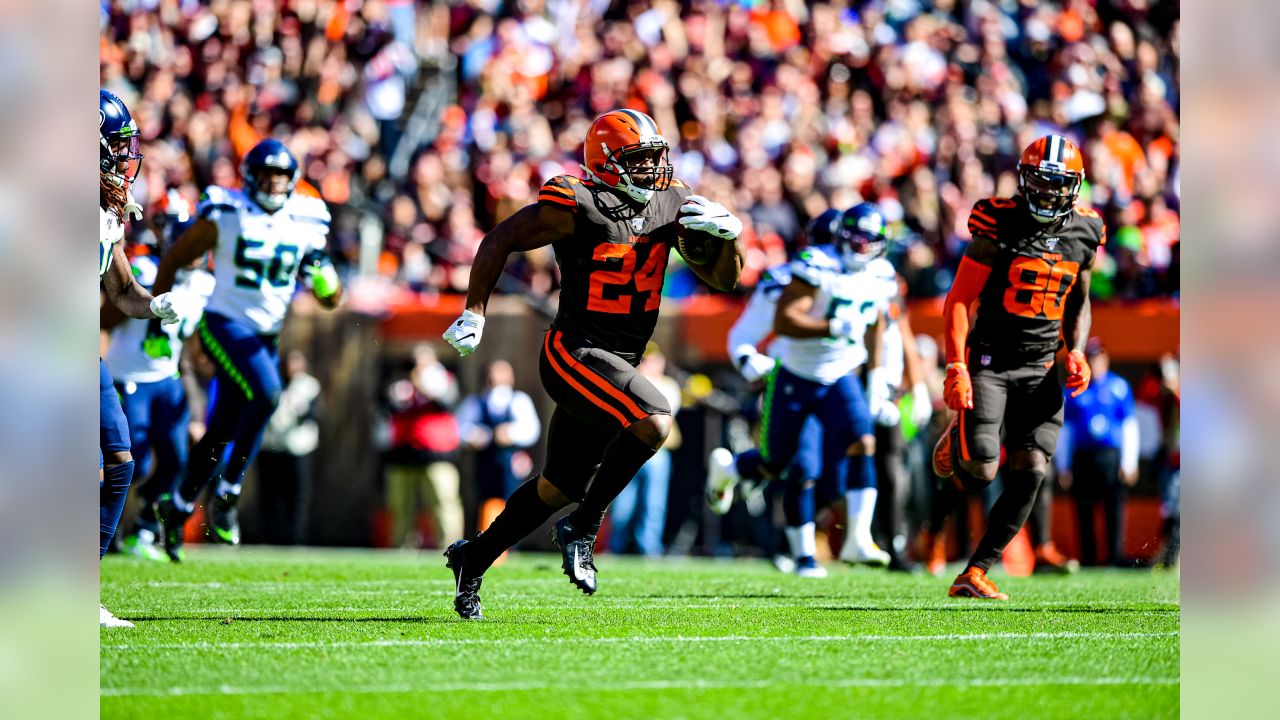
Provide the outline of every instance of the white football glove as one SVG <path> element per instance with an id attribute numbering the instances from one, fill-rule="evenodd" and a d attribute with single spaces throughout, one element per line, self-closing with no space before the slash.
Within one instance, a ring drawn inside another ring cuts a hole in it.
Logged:
<path id="1" fill-rule="evenodd" d="M 742 222 L 728 211 L 724 206 L 699 195 L 689 195 L 680 209 L 679 224 L 687 228 L 711 234 L 725 240 L 734 240 L 742 233 Z"/>
<path id="2" fill-rule="evenodd" d="M 444 340 L 458 352 L 460 356 L 465 357 L 471 354 L 480 343 L 485 319 L 483 315 L 468 310 L 464 310 L 461 316 L 450 325 L 443 335 Z"/>
<path id="3" fill-rule="evenodd" d="M 181 309 L 183 302 L 180 296 L 170 291 L 153 297 L 150 306 L 150 311 L 161 320 L 161 325 L 171 325 L 181 321 Z"/>
<path id="4" fill-rule="evenodd" d="M 895 427 L 901 422 L 901 413 L 893 398 L 894 392 L 892 387 L 885 378 L 883 368 L 873 368 L 868 372 L 867 393 L 870 413 L 878 425 L 886 427 Z"/>
<path id="5" fill-rule="evenodd" d="M 749 354 L 745 353 L 740 357 L 739 371 L 743 378 L 751 384 L 759 381 L 772 372 L 776 365 L 776 361 L 768 356 L 757 352 L 753 352 Z"/>
<path id="6" fill-rule="evenodd" d="M 912 407 L 911 414 L 913 423 L 918 429 L 926 426 L 931 418 L 933 413 L 932 399 L 929 393 L 927 385 L 922 381 L 915 384 L 912 389 Z"/>

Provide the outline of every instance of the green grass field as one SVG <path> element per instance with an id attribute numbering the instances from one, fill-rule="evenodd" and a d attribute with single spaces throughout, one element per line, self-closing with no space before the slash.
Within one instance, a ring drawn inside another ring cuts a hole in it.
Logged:
<path id="1" fill-rule="evenodd" d="M 763 562 L 694 560 L 656 563 L 600 556 L 600 592 L 588 598 L 570 586 L 553 556 L 524 555 L 489 573 L 482 593 L 487 620 L 462 623 L 452 611 L 452 579 L 438 554 L 331 550 L 270 550 L 250 547 L 232 550 L 194 548 L 182 566 L 109 557 L 103 564 L 102 599 L 115 613 L 138 623 L 134 630 L 101 630 L 102 718 L 566 718 L 1028 718 L 1172 718 L 1179 710 L 1179 588 L 1176 574 L 1133 571 L 1087 571 L 1073 577 L 995 578 L 1014 599 L 1001 605 L 948 599 L 947 580 L 834 567 L 827 580 L 804 580 L 781 574 Z"/>

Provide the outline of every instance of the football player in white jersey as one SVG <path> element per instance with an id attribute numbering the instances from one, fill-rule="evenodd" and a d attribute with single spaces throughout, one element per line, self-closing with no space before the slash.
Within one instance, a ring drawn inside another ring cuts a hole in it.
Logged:
<path id="1" fill-rule="evenodd" d="M 791 280 L 791 265 L 800 251 L 810 246 L 828 246 L 832 240 L 831 231 L 841 211 L 831 208 L 809 221 L 803 238 L 790 253 L 793 257 L 786 262 L 766 270 L 741 315 L 728 333 L 728 351 L 735 367 L 748 382 L 757 385 L 774 369 L 778 359 L 785 353 L 790 338 L 778 336 L 769 342 L 766 353 L 758 350 L 772 335 L 778 299 Z M 805 422 L 783 494 L 785 533 L 791 552 L 790 564 L 781 558 L 775 558 L 775 564 L 784 571 L 793 570 L 801 577 L 824 578 L 828 572 L 814 559 L 815 548 L 806 548 L 803 538 L 817 537 L 814 528 L 816 484 L 822 473 L 821 426 L 812 415 Z M 707 500 L 714 513 L 725 514 L 733 501 L 733 491 L 722 492 L 716 478 L 726 472 L 737 474 L 737 460 L 727 448 L 716 448 L 711 454 L 709 465 L 712 469 Z M 753 449 L 740 454 L 745 468 L 760 468 L 759 450 Z"/>
<path id="2" fill-rule="evenodd" d="M 124 103 L 110 92 L 100 89 L 100 219 L 99 278 L 108 302 L 129 317 L 174 323 L 179 320 L 173 297 L 166 294 L 152 295 L 135 280 L 123 250 L 124 220 L 136 211 L 140 216 L 141 210 L 132 199 L 129 188 L 141 167 L 138 128 Z M 105 362 L 100 357 L 100 461 L 102 472 L 100 483 L 100 560 L 110 545 L 125 504 L 134 469 L 127 423 Z M 100 627 L 132 627 L 132 623 L 114 616 L 104 606 L 100 606 Z"/>
<path id="3" fill-rule="evenodd" d="M 728 464 L 722 452 L 712 456 L 707 495 L 726 507 L 740 478 L 784 479 L 792 471 L 805 421 L 816 416 L 822 426 L 822 463 L 845 495 L 848 516 L 847 535 L 840 557 L 844 562 L 886 565 L 889 558 L 870 537 L 876 499 L 873 417 L 893 412 L 888 387 L 881 378 L 879 349 L 888 299 L 897 288 L 893 267 L 881 258 L 887 244 L 885 220 L 874 203 L 862 203 L 841 213 L 834 228 L 832 245 L 807 249 L 791 267 L 792 280 L 779 296 L 773 327 L 776 334 L 789 340 L 777 364 L 766 377 L 759 455 L 745 452 Z M 791 543 L 805 556 L 817 551 L 813 524 L 802 525 Z M 867 363 L 870 399 L 853 371 Z"/>
<path id="4" fill-rule="evenodd" d="M 330 216 L 323 200 L 293 192 L 301 172 L 297 161 L 280 140 L 266 139 L 247 152 L 241 166 L 243 190 L 210 186 L 200 199 L 196 221 L 161 261 L 155 288 L 168 290 L 178 269 L 212 250 L 216 285 L 196 332 L 217 368 L 216 389 L 204 436 L 192 451 L 178 491 L 159 499 L 159 513 L 163 526 L 166 552 L 174 562 L 182 558 L 182 530 L 201 494 L 218 473 L 227 447 L 231 447 L 208 513 L 211 536 L 216 541 L 234 545 L 240 542 L 236 509 L 245 472 L 257 453 L 265 427 L 277 404 L 282 387 L 278 364 L 278 337 L 299 277 L 325 308 L 336 308 L 341 296 L 341 283 L 326 250 Z"/>
<path id="5" fill-rule="evenodd" d="M 214 277 L 198 266 L 179 270 L 172 292 L 184 298 L 180 322 L 163 327 L 158 320 L 126 319 L 104 306 L 101 327 L 114 331 L 107 358 L 129 427 L 136 476 L 146 479 L 137 491 L 143 505 L 132 532 L 123 539 L 124 551 L 148 559 L 165 559 L 156 543 L 160 527 L 155 505 L 159 495 L 173 490 L 187 461 L 189 410 L 186 391 L 178 369 L 184 341 L 192 335 L 214 286 Z M 158 259 L 179 235 L 194 222 L 195 205 L 172 189 L 160 204 L 152 224 L 155 235 L 154 254 L 137 255 L 131 262 L 133 274 L 140 284 L 150 288 L 156 279 Z M 154 452 L 154 472 L 150 461 Z"/>

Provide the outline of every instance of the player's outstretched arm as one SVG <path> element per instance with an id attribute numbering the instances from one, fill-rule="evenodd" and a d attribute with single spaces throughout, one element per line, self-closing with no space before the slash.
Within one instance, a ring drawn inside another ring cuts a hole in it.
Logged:
<path id="1" fill-rule="evenodd" d="M 178 269 L 188 266 L 201 256 L 213 249 L 217 242 L 218 228 L 214 222 L 202 217 L 182 234 L 161 260 L 158 267 L 156 280 L 152 287 L 156 295 L 168 292 L 172 287 Z"/>
<path id="2" fill-rule="evenodd" d="M 814 304 L 817 288 L 796 277 L 787 285 L 778 301 L 774 322 L 774 331 L 777 335 L 798 338 L 821 338 L 833 336 L 832 321 L 810 316 L 809 313 Z"/>
<path id="3" fill-rule="evenodd" d="M 156 317 L 151 308 L 153 295 L 140 285 L 133 275 L 129 261 L 123 249 L 123 243 L 117 241 L 112 248 L 113 256 L 111 264 L 102 281 L 109 303 L 128 317 L 148 319 Z"/>
<path id="4" fill-rule="evenodd" d="M 573 211 L 547 203 L 534 203 L 523 208 L 499 224 L 484 237 L 477 251 L 471 270 L 465 308 L 462 315 L 444 332 L 443 338 L 464 357 L 474 351 L 481 339 L 487 302 L 503 271 L 510 254 L 544 247 L 571 235 L 574 229 Z"/>

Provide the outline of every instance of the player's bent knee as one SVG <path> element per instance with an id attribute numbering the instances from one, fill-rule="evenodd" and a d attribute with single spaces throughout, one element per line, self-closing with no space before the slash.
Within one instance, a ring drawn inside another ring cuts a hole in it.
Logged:
<path id="1" fill-rule="evenodd" d="M 669 415 L 660 415 L 654 414 L 634 423 L 626 429 L 647 446 L 655 450 L 660 449 L 666 441 L 671 432 L 672 420 Z"/>
<path id="2" fill-rule="evenodd" d="M 846 454 L 852 457 L 868 455 L 874 455 L 876 450 L 875 435 L 864 435 L 852 443 L 847 449 Z"/>
<path id="3" fill-rule="evenodd" d="M 1031 471 L 1043 475 L 1047 473 L 1049 461 L 1047 457 L 1039 450 L 1027 450 L 1013 453 L 1010 457 L 1009 462 L 1010 469 L 1017 470 Z"/>
<path id="4" fill-rule="evenodd" d="M 111 467 L 121 465 L 126 463 L 133 462 L 133 457 L 130 451 L 127 450 L 110 452 L 104 454 L 103 463 L 105 467 Z"/>
<path id="5" fill-rule="evenodd" d="M 999 461 L 986 462 L 961 460 L 959 464 L 965 475 L 963 479 L 968 489 L 975 490 L 981 490 L 994 481 L 999 469 Z"/>
<path id="6" fill-rule="evenodd" d="M 572 499 L 569 497 L 544 476 L 540 475 L 537 481 L 537 490 L 540 499 L 549 506 L 558 509 L 566 506 L 574 502 L 580 502 L 582 498 Z"/>

